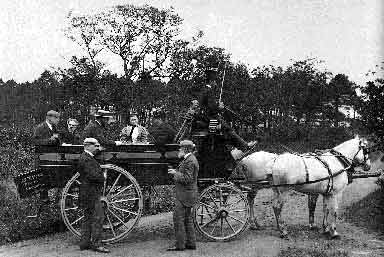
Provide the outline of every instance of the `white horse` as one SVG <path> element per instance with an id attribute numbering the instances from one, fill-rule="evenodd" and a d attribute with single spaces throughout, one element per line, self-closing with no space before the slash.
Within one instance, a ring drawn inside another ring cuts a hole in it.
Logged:
<path id="1" fill-rule="evenodd" d="M 281 213 L 283 206 L 286 201 L 287 193 L 290 189 L 309 194 L 310 226 L 314 226 L 314 221 L 313 216 L 318 194 L 323 194 L 323 228 L 325 233 L 329 233 L 332 239 L 339 236 L 336 230 L 338 203 L 343 191 L 348 183 L 348 177 L 345 168 L 350 165 L 354 167 L 360 166 L 369 171 L 370 162 L 364 149 L 367 145 L 367 141 L 357 137 L 347 141 L 335 147 L 329 152 L 324 153 L 320 155 L 308 154 L 301 155 L 286 153 L 279 155 L 262 151 L 253 153 L 247 156 L 240 161 L 237 169 L 244 174 L 252 189 L 248 194 L 248 200 L 250 204 L 250 216 L 251 228 L 259 228 L 254 213 L 254 200 L 260 187 L 254 182 L 267 181 L 272 185 L 274 194 L 272 202 L 278 229 L 280 232 L 281 237 L 286 237 L 288 233 L 283 219 Z M 328 219 L 329 214 L 333 219 L 331 224 Z M 239 155 L 233 152 L 235 158 Z"/>

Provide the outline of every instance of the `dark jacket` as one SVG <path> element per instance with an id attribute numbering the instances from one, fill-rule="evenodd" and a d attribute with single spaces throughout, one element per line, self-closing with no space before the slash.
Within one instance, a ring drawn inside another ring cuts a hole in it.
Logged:
<path id="1" fill-rule="evenodd" d="M 167 123 L 158 120 L 154 120 L 153 124 L 148 130 L 149 134 L 148 138 L 150 142 L 159 145 L 169 144 L 173 143 L 173 141 L 175 137 L 177 132 Z"/>
<path id="2" fill-rule="evenodd" d="M 82 136 L 83 141 L 86 138 L 93 138 L 97 139 L 100 144 L 103 145 L 114 145 L 115 143 L 114 141 L 110 140 L 107 139 L 104 135 L 104 128 L 96 121 L 90 121 L 84 129 Z"/>
<path id="3" fill-rule="evenodd" d="M 193 154 L 191 154 L 181 162 L 178 168 L 176 173 L 174 175 L 175 187 L 175 191 L 176 197 L 184 206 L 188 207 L 192 207 L 195 203 L 198 197 L 197 180 L 199 169 L 199 164 L 196 158 Z"/>
<path id="4" fill-rule="evenodd" d="M 81 145 L 82 143 L 80 135 L 76 131 L 73 133 L 71 133 L 67 130 L 60 132 L 60 139 L 62 143 L 65 143 L 75 145 Z"/>
<path id="5" fill-rule="evenodd" d="M 79 197 L 79 206 L 83 208 L 94 205 L 95 201 L 99 199 L 102 194 L 103 185 L 104 181 L 104 177 L 100 165 L 96 160 L 96 159 L 89 154 L 84 151 L 80 156 L 77 168 L 80 175 L 79 181 L 81 182 L 80 186 Z"/>
<path id="6" fill-rule="evenodd" d="M 56 127 L 57 126 L 52 125 L 52 131 L 49 127 L 46 122 L 47 121 L 44 121 L 37 126 L 34 131 L 33 140 L 35 145 L 58 145 L 60 144 L 60 140 L 58 139 L 51 139 L 54 133 L 58 133 Z"/>
<path id="7" fill-rule="evenodd" d="M 209 86 L 204 86 L 201 92 L 199 101 L 201 110 L 205 115 L 211 118 L 215 118 L 220 112 L 221 111 L 217 103 L 213 88 L 207 87 Z"/>

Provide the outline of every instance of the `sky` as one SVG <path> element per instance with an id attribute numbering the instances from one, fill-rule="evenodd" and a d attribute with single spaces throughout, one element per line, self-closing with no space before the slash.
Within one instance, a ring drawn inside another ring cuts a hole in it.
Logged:
<path id="1" fill-rule="evenodd" d="M 383 25 L 384 1 L 380 0 L 153 0 L 149 1 L 137 0 L 127 1 L 113 0 L 0 0 L 0 78 L 5 80 L 13 79 L 18 82 L 33 81 L 45 70 L 54 67 L 68 67 L 70 56 L 83 54 L 78 46 L 65 37 L 63 30 L 66 25 L 66 17 L 70 10 L 79 14 L 97 11 L 118 4 L 148 4 L 160 8 L 168 8 L 172 6 L 183 20 L 181 38 L 190 39 L 201 29 L 204 33 L 203 44 L 225 48 L 232 56 L 232 61 L 246 63 L 250 69 L 262 65 L 279 65 L 285 67 L 295 60 L 302 60 L 308 57 L 314 57 L 324 61 L 323 67 L 334 74 L 345 73 L 352 81 L 363 85 L 367 79 L 366 73 L 384 60 L 384 29 Z M 118 73 L 122 72 L 120 60 L 116 59 L 108 59 L 108 69 Z"/>

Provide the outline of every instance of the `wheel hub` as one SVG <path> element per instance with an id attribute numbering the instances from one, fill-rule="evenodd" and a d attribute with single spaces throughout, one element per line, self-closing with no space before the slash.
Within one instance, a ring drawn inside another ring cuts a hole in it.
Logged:
<path id="1" fill-rule="evenodd" d="M 222 208 L 222 210 L 221 208 L 218 212 L 218 217 L 220 218 L 224 218 L 228 217 L 228 213 L 229 214 L 227 210 Z"/>
<path id="2" fill-rule="evenodd" d="M 104 204 L 106 208 L 109 208 L 110 202 L 108 198 L 104 196 L 103 195 L 100 199 L 100 201 Z"/>

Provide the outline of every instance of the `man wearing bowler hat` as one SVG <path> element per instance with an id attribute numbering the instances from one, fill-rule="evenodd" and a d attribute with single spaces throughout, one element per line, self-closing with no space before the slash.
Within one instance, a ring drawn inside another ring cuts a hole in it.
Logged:
<path id="1" fill-rule="evenodd" d="M 104 134 L 105 129 L 108 123 L 108 120 L 113 117 L 113 113 L 108 111 L 103 110 L 99 110 L 93 115 L 95 116 L 95 120 L 91 120 L 84 129 L 83 133 L 82 138 L 93 138 L 97 139 L 100 144 L 104 146 L 107 145 L 113 145 L 117 144 L 113 141 L 107 139 Z"/>
<path id="2" fill-rule="evenodd" d="M 83 141 L 84 147 L 84 151 L 80 156 L 77 169 L 80 175 L 79 202 L 79 207 L 83 209 L 84 215 L 82 222 L 82 231 L 80 245 L 80 250 L 93 250 L 98 252 L 107 253 L 111 251 L 101 245 L 102 226 L 104 221 L 104 210 L 101 200 L 103 185 L 105 179 L 100 165 L 94 157 L 99 151 L 100 143 L 94 138 L 87 138 Z"/>
<path id="3" fill-rule="evenodd" d="M 199 169 L 199 165 L 197 160 L 193 153 L 194 145 L 192 141 L 188 140 L 184 140 L 180 142 L 180 148 L 178 156 L 183 159 L 177 169 L 169 169 L 168 173 L 173 175 L 175 186 L 175 207 L 173 215 L 174 229 L 175 230 L 176 242 L 175 246 L 168 249 L 168 251 L 175 251 L 192 250 L 196 249 L 196 240 L 192 214 L 192 209 L 198 197 L 197 180 Z"/>

